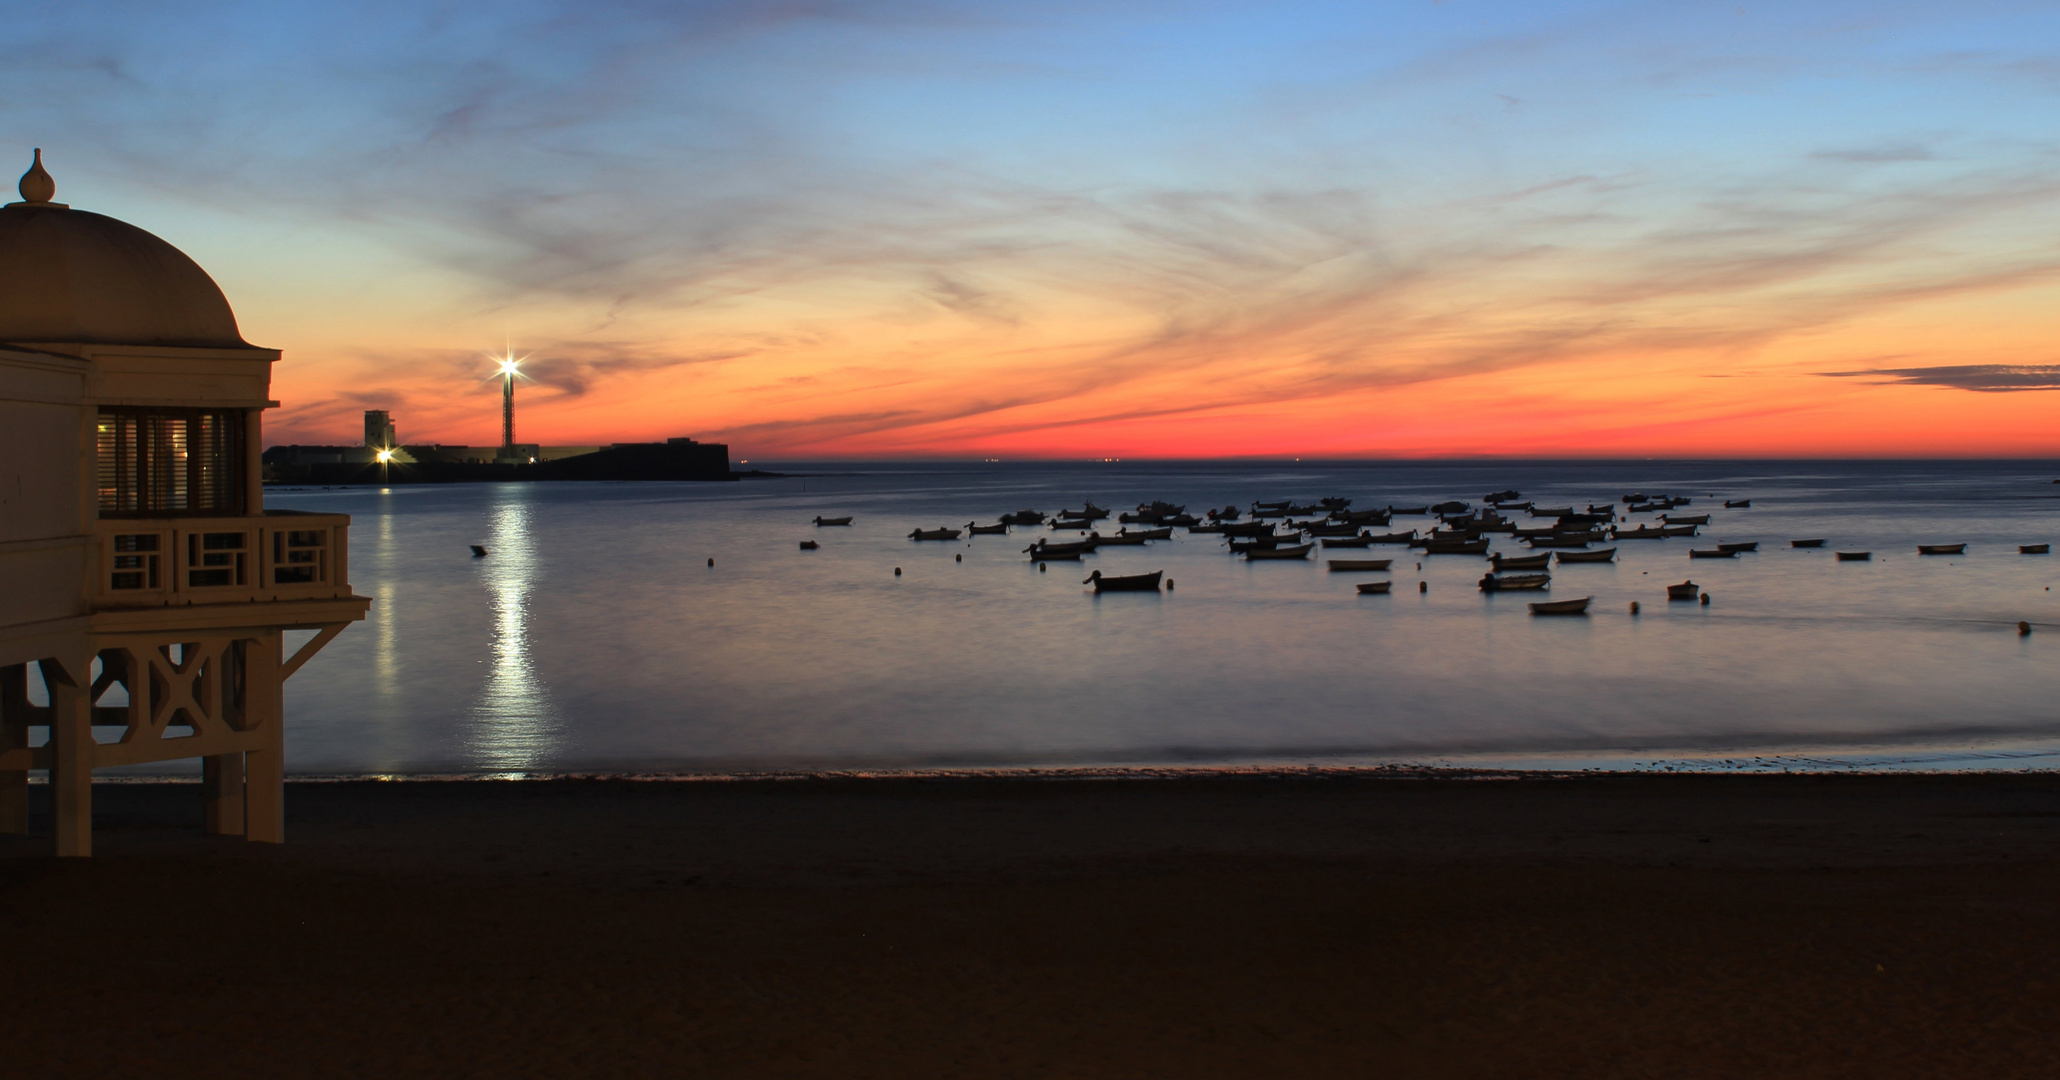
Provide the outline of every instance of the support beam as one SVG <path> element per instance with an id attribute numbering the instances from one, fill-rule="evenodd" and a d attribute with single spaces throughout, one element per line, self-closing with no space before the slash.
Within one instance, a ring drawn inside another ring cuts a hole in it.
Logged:
<path id="1" fill-rule="evenodd" d="M 206 832 L 211 835 L 240 836 L 245 832 L 245 756 L 242 752 L 203 756 L 204 819 Z"/>
<path id="2" fill-rule="evenodd" d="M 0 666 L 0 754 L 28 748 L 28 703 L 26 693 L 26 665 Z M 28 831 L 28 769 L 0 769 L 0 834 L 26 835 Z"/>
<path id="3" fill-rule="evenodd" d="M 244 785 L 245 839 L 258 842 L 282 843 L 284 839 L 284 751 L 282 633 L 273 629 L 247 641 L 244 649 L 245 729 L 262 737 L 262 749 L 252 749 L 244 755 L 246 777 Z"/>
<path id="4" fill-rule="evenodd" d="M 280 669 L 278 678 L 281 682 L 290 677 L 322 648 L 337 637 L 348 626 L 347 622 L 323 626 L 318 635 L 301 646 Z"/>
<path id="5" fill-rule="evenodd" d="M 52 657 L 37 662 L 50 698 L 50 745 L 53 752 L 50 772 L 56 853 L 59 857 L 89 857 L 92 852 L 92 809 L 91 786 L 95 744 L 92 734 L 89 689 L 90 654 L 82 654 L 66 662 Z"/>

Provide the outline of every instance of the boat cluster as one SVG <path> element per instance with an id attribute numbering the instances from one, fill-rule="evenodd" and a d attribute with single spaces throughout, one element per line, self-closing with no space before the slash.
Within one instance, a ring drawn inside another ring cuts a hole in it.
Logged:
<path id="1" fill-rule="evenodd" d="M 1206 509 L 1196 516 L 1184 505 L 1155 501 L 1118 514 L 1091 503 L 1050 514 L 1029 508 L 1000 516 L 992 525 L 969 522 L 961 528 L 916 529 L 908 535 L 911 541 L 951 541 L 966 535 L 1007 535 L 1012 528 L 1047 528 L 1076 538 L 1040 537 L 1021 551 L 1042 568 L 1052 561 L 1076 561 L 1101 549 L 1170 540 L 1177 527 L 1192 535 L 1219 535 L 1227 553 L 1250 561 L 1309 560 L 1315 551 L 1392 545 L 1431 556 L 1479 556 L 1491 563 L 1478 585 L 1481 592 L 1538 591 L 1549 588 L 1552 566 L 1615 562 L 1616 542 L 1698 537 L 1711 522 L 1711 512 L 1676 513 L 1692 505 L 1690 497 L 1632 492 L 1613 502 L 1543 507 L 1513 489 L 1488 493 L 1478 504 L 1462 500 L 1416 506 L 1353 509 L 1351 498 L 1326 498 L 1299 504 L 1288 500 Z M 1163 572 L 1114 578 L 1096 571 L 1085 581 L 1098 591 L 1158 590 Z M 1732 558 L 1758 550 L 1758 540 L 1689 548 L 1690 559 Z M 1343 557 L 1326 560 L 1332 572 L 1387 572 L 1393 559 Z M 1530 604 L 1535 614 L 1584 613 L 1591 598 Z M 1692 580 L 1666 587 L 1669 600 L 1711 600 Z M 1505 535 L 1529 549 L 1524 555 L 1491 551 L 1495 534 Z M 1966 550 L 1964 544 L 1919 545 L 1923 555 L 1958 555 Z M 1390 581 L 1361 582 L 1359 593 L 1388 593 Z M 1397 530 L 1395 518 L 1432 518 L 1430 524 Z M 1869 561 L 1869 551 L 1838 551 L 1839 561 Z M 1826 538 L 1792 539 L 1793 548 L 1822 548 Z M 1724 500 L 1725 509 L 1750 509 L 1751 499 Z M 2023 554 L 2048 554 L 2048 544 L 2020 546 Z M 816 525 L 846 525 L 850 518 L 816 518 Z M 1103 532 L 1112 517 L 1118 529 Z"/>

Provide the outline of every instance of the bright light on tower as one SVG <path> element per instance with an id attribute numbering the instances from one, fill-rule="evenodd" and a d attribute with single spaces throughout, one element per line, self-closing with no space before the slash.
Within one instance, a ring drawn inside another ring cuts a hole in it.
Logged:
<path id="1" fill-rule="evenodd" d="M 379 463 L 384 464 L 390 463 L 393 459 L 394 455 L 394 451 L 390 449 L 380 449 L 376 454 L 376 458 Z"/>

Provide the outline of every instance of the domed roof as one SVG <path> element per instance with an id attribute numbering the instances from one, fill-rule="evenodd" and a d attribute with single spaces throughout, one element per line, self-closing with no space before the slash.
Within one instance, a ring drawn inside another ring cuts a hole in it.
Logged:
<path id="1" fill-rule="evenodd" d="M 241 337 L 232 311 L 219 287 L 200 266 L 168 242 L 125 222 L 49 201 L 56 188 L 38 157 L 19 185 L 25 201 L 0 206 L 0 341 L 220 348 L 252 348 Z"/>

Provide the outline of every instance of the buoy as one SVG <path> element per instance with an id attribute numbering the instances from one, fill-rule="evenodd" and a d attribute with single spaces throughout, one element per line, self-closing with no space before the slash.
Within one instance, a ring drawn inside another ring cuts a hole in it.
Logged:
<path id="1" fill-rule="evenodd" d="M 1637 615 L 1640 613 L 1640 604 L 1636 601 L 1631 601 L 1629 607 L 1630 614 Z"/>
<path id="2" fill-rule="evenodd" d="M 1174 587 L 1174 581 L 1170 578 L 1166 580 L 1165 586 L 1168 591 L 1171 591 Z"/>
<path id="3" fill-rule="evenodd" d="M 2028 621 L 2021 621 L 2017 624 L 2019 636 L 2030 636 L 2032 629 Z"/>
<path id="4" fill-rule="evenodd" d="M 1038 567 L 1040 572 L 1041 573 L 1046 572 L 1048 568 L 1045 563 L 1039 563 Z"/>
<path id="5" fill-rule="evenodd" d="M 713 567 L 716 561 L 711 557 L 707 559 L 707 564 L 709 567 Z"/>
<path id="6" fill-rule="evenodd" d="M 470 545 L 472 553 L 475 558 L 481 558 L 488 556 L 488 551 L 484 546 L 478 545 Z"/>
<path id="7" fill-rule="evenodd" d="M 894 569 L 894 576 L 902 576 L 903 571 L 899 566 Z"/>
<path id="8" fill-rule="evenodd" d="M 955 562 L 962 562 L 962 553 L 960 554 L 955 554 Z"/>
<path id="9" fill-rule="evenodd" d="M 1427 582 L 1421 581 L 1419 583 L 1419 593 L 1427 593 Z"/>
<path id="10" fill-rule="evenodd" d="M 1701 594 L 1700 603 L 1703 606 L 1709 606 L 1711 599 L 1710 594 L 1706 592 Z"/>

